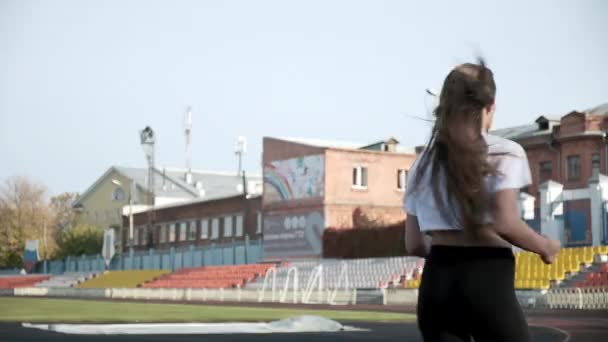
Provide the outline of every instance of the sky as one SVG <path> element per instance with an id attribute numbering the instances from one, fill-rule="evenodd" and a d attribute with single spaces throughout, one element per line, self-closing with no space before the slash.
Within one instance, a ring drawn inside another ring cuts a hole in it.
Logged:
<path id="1" fill-rule="evenodd" d="M 243 159 L 247 172 L 261 174 L 262 137 L 292 137 L 352 141 L 366 143 L 393 136 L 409 147 L 425 143 L 431 126 L 417 117 L 429 118 L 434 100 L 424 93 L 426 88 L 439 89 L 445 75 L 457 64 L 473 60 L 478 53 L 485 57 L 495 74 L 498 89 L 495 128 L 528 124 L 541 115 L 562 116 L 573 110 L 584 110 L 608 101 L 608 0 L 431 1 L 331 0 L 286 1 L 282 0 L 201 1 L 93 0 L 0 0 L 0 181 L 19 174 L 46 185 L 50 193 L 83 192 L 112 165 L 144 167 L 146 163 L 139 141 L 139 131 L 149 124 L 157 134 L 156 167 L 185 167 L 184 107 L 193 106 L 192 159 L 193 169 L 237 171 L 234 143 L 239 134 L 248 138 L 248 150 Z"/>

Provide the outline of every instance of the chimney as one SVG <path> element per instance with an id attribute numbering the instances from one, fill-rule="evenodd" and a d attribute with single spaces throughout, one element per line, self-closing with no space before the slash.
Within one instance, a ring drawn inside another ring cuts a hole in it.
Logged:
<path id="1" fill-rule="evenodd" d="M 189 169 L 185 174 L 185 182 L 190 185 L 194 183 L 193 182 L 192 174 Z"/>

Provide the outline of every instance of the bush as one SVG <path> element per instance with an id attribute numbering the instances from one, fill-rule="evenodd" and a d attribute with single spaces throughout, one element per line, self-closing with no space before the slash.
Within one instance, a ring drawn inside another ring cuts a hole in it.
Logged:
<path id="1" fill-rule="evenodd" d="M 85 224 L 81 224 L 66 230 L 61 233 L 58 243 L 58 251 L 56 257 L 60 258 L 64 258 L 68 256 L 74 256 L 98 254 L 100 253 L 103 245 L 103 230 L 94 226 Z"/>
<path id="2" fill-rule="evenodd" d="M 406 256 L 405 243 L 405 226 L 404 221 L 390 226 L 378 227 L 359 227 L 348 229 L 327 228 L 323 234 L 323 258 L 345 258 L 345 259 Z"/>

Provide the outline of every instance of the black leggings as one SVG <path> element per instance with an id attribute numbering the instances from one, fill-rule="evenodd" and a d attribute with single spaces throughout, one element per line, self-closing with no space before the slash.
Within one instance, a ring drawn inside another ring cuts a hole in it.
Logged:
<path id="1" fill-rule="evenodd" d="M 512 251 L 508 248 L 480 247 L 432 246 L 424 268 L 420 287 L 417 311 L 418 315 L 418 324 L 425 342 L 444 341 L 470 341 L 472 337 L 475 342 L 524 342 L 529 341 L 528 325 L 515 295 L 514 282 L 515 263 Z"/>

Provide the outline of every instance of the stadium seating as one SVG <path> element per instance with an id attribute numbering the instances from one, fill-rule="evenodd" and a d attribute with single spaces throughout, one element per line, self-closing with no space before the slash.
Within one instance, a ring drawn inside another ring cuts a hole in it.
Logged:
<path id="1" fill-rule="evenodd" d="M 591 272 L 587 274 L 584 280 L 575 283 L 575 287 L 608 287 L 608 262 L 600 265 L 598 272 Z"/>
<path id="2" fill-rule="evenodd" d="M 597 246 L 595 247 L 581 247 L 563 248 L 560 252 L 556 261 L 550 265 L 545 265 L 540 258 L 536 254 L 529 252 L 522 252 L 516 253 L 516 276 L 515 287 L 518 289 L 536 289 L 538 290 L 550 288 L 552 283 L 558 283 L 564 280 L 568 276 L 574 275 L 580 271 L 582 267 L 586 267 L 593 264 L 595 255 L 601 255 L 608 254 L 608 246 Z"/>
<path id="3" fill-rule="evenodd" d="M 555 263 L 551 265 L 545 265 L 537 254 L 529 252 L 521 252 L 515 253 L 516 259 L 516 264 L 515 285 L 516 289 L 532 289 L 537 290 L 550 289 L 552 282 L 556 284 L 573 275 L 581 271 L 581 267 L 586 267 L 593 264 L 595 255 L 604 255 L 608 254 L 608 246 L 596 246 L 594 247 L 581 247 L 563 248 L 560 253 Z M 587 276 L 589 277 L 586 282 L 577 283 L 576 286 L 608 286 L 608 275 L 593 274 Z M 420 284 L 420 274 L 416 274 L 410 279 L 406 279 L 404 283 L 404 287 L 409 288 L 418 288 Z"/>
<path id="4" fill-rule="evenodd" d="M 255 280 L 256 277 L 265 273 L 267 269 L 273 266 L 272 264 L 245 264 L 247 265 L 214 266 L 182 269 L 174 273 L 168 274 L 143 285 L 146 288 L 224 288 L 243 287 L 247 282 Z"/>
<path id="5" fill-rule="evenodd" d="M 411 257 L 394 257 L 392 258 L 376 258 L 345 260 L 329 259 L 309 261 L 296 261 L 277 267 L 277 287 L 283 289 L 286 283 L 289 269 L 295 267 L 298 271 L 298 288 L 305 288 L 308 281 L 317 266 L 323 264 L 323 287 L 330 289 L 346 287 L 341 272 L 346 263 L 348 279 L 348 287 L 352 288 L 367 289 L 383 288 L 400 283 L 403 278 L 410 279 L 416 274 L 420 272 L 424 263 L 423 259 Z M 248 284 L 246 288 L 257 289 L 263 288 L 264 276 L 255 282 Z M 289 279 L 288 288 L 294 288 L 293 274 Z"/>
<path id="6" fill-rule="evenodd" d="M 63 274 L 56 276 L 51 276 L 50 279 L 41 282 L 35 285 L 36 287 L 59 288 L 73 287 L 78 284 L 96 276 L 96 273 L 84 272 L 67 272 Z"/>
<path id="7" fill-rule="evenodd" d="M 21 276 L 6 276 L 0 277 L 0 288 L 10 288 L 31 287 L 35 285 L 35 284 L 49 279 L 49 276 L 27 275 L 23 275 Z"/>
<path id="8" fill-rule="evenodd" d="M 79 284 L 77 287 L 82 288 L 133 288 L 137 287 L 141 284 L 145 283 L 170 272 L 167 270 L 132 270 L 130 271 L 112 271 L 106 272 L 96 277 Z"/>

